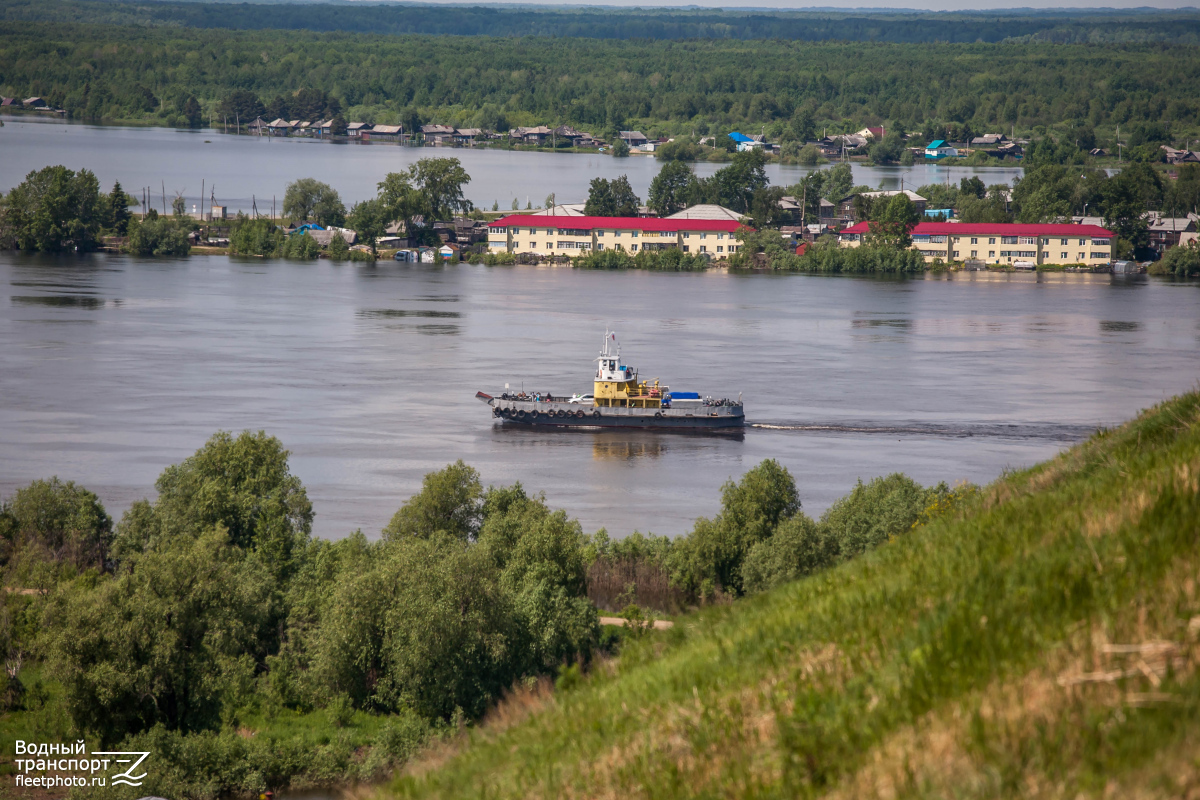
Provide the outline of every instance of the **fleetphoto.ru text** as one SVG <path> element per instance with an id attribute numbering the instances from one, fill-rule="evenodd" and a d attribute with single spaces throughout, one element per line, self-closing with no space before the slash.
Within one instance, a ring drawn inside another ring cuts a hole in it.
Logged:
<path id="1" fill-rule="evenodd" d="M 15 740 L 15 787 L 55 788 L 120 786 L 140 786 L 148 773 L 142 766 L 151 753 L 134 751 L 87 751 L 85 742 L 81 739 L 72 744 L 48 744 Z"/>

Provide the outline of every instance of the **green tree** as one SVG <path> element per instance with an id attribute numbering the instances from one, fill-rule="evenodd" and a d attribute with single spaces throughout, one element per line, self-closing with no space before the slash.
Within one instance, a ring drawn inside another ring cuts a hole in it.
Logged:
<path id="1" fill-rule="evenodd" d="M 617 216 L 617 208 L 611 185 L 608 179 L 602 178 L 595 178 L 590 181 L 588 197 L 585 203 L 584 212 L 586 216 L 608 217 Z"/>
<path id="2" fill-rule="evenodd" d="M 692 191 L 692 185 L 695 180 L 695 176 L 690 167 L 681 161 L 670 161 L 665 164 L 650 184 L 648 201 L 648 205 L 657 215 L 665 217 L 686 207 L 687 200 Z"/>
<path id="3" fill-rule="evenodd" d="M 1163 196 L 1162 181 L 1149 164 L 1131 164 L 1103 184 L 1101 201 L 1105 225 L 1133 247 L 1136 258 L 1148 258 L 1148 223 L 1144 215 L 1146 211 L 1156 208 L 1161 204 Z"/>
<path id="4" fill-rule="evenodd" d="M 813 573 L 834 564 L 838 557 L 838 544 L 829 527 L 816 522 L 802 513 L 797 513 L 780 524 L 771 536 L 753 545 L 747 555 L 742 568 L 746 594 L 761 592 Z"/>
<path id="5" fill-rule="evenodd" d="M 6 229 L 16 247 L 23 250 L 58 252 L 70 251 L 85 252 L 96 248 L 102 219 L 102 207 L 97 179 L 93 173 L 85 169 L 77 173 L 62 166 L 52 166 L 28 173 L 24 181 L 11 190 L 5 201 L 0 229 Z"/>
<path id="6" fill-rule="evenodd" d="M 345 136 L 347 132 L 348 128 L 345 118 L 339 113 L 331 118 L 330 123 L 330 136 Z"/>
<path id="7" fill-rule="evenodd" d="M 201 127 L 203 123 L 202 110 L 199 103 L 194 95 L 189 95 L 183 107 L 183 114 L 188 123 L 189 127 Z"/>
<path id="8" fill-rule="evenodd" d="M 144 507 L 126 514 L 118 528 L 117 544 L 123 560 L 133 559 L 176 538 L 192 538 L 218 527 L 227 532 L 229 544 L 244 551 L 257 553 L 281 575 L 292 568 L 292 558 L 311 533 L 313 510 L 301 481 L 289 471 L 288 453 L 277 439 L 260 432 L 244 431 L 236 436 L 223 431 L 216 433 L 191 457 L 164 470 L 155 484 L 158 495 L 148 516 Z"/>
<path id="9" fill-rule="evenodd" d="M 312 220 L 325 227 L 344 225 L 346 215 L 345 207 L 336 191 L 327 184 L 311 178 L 302 178 L 287 184 L 283 201 L 283 214 L 295 221 L 305 221 Z"/>
<path id="10" fill-rule="evenodd" d="M 742 563 L 753 545 L 770 537 L 781 523 L 801 511 L 794 480 L 786 469 L 773 460 L 765 460 L 747 473 L 739 483 L 727 482 L 722 489 L 722 509 L 715 519 L 700 518 L 687 538 L 676 543 L 669 560 L 672 582 L 686 590 L 702 596 L 711 595 L 716 588 L 732 594 L 741 594 L 743 586 Z"/>
<path id="11" fill-rule="evenodd" d="M 815 121 L 811 110 L 805 106 L 796 107 L 790 122 L 790 128 L 793 135 L 801 142 L 809 142 L 815 138 Z"/>
<path id="12" fill-rule="evenodd" d="M 854 185 L 851 165 L 847 162 L 842 162 L 830 168 L 827 172 L 823 193 L 824 198 L 836 203 L 849 195 Z"/>
<path id="13" fill-rule="evenodd" d="M 424 203 L 425 211 L 435 220 L 449 219 L 458 213 L 464 213 L 470 210 L 472 204 L 464 198 L 463 188 L 471 179 L 457 158 L 424 158 L 417 161 L 409 170 L 410 181 L 419 191 Z"/>
<path id="14" fill-rule="evenodd" d="M 387 207 L 382 199 L 373 199 L 356 203 L 352 208 L 346 221 L 350 228 L 356 232 L 360 241 L 369 244 L 373 255 L 377 252 L 377 240 L 385 234 L 389 223 L 390 215 Z"/>
<path id="15" fill-rule="evenodd" d="M 190 226 L 180 218 L 156 217 L 141 221 L 133 220 L 127 225 L 128 239 L 125 245 L 125 251 L 140 256 L 185 256 L 189 254 L 191 246 L 188 237 Z"/>
<path id="16" fill-rule="evenodd" d="M 242 89 L 231 91 L 218 106 L 217 113 L 231 124 L 238 120 L 241 124 L 246 124 L 265 114 L 265 108 L 257 96 L 252 92 Z"/>
<path id="17" fill-rule="evenodd" d="M 44 639 L 47 668 L 62 687 L 65 707 L 77 730 L 94 732 L 110 747 L 125 736 L 161 724 L 170 730 L 195 731 L 218 727 L 224 698 L 233 687 L 253 681 L 254 663 L 251 655 L 263 622 L 269 585 L 260 571 L 240 558 L 219 526 L 192 538 L 178 539 L 139 560 L 137 569 L 98 583 L 78 582 L 56 596 L 47 612 Z"/>
<path id="18" fill-rule="evenodd" d="M 65 483 L 54 477 L 49 480 L 37 480 L 15 492 L 12 497 L 0 504 L 0 564 L 12 567 L 16 557 L 31 557 L 47 562 L 69 565 L 79 571 L 90 568 L 106 569 L 113 536 L 113 523 L 95 494 L 69 481 Z"/>
<path id="19" fill-rule="evenodd" d="M 113 235 L 125 236 L 130 218 L 129 206 L 138 201 L 124 192 L 119 181 L 115 181 L 111 192 L 103 198 L 102 203 L 103 224 Z"/>
<path id="20" fill-rule="evenodd" d="M 879 165 L 893 164 L 899 160 L 904 148 L 904 142 L 898 132 L 888 133 L 882 140 L 874 142 L 869 149 L 869 155 L 872 163 Z"/>
<path id="21" fill-rule="evenodd" d="M 1046 164 L 1032 169 L 1027 169 L 1024 176 L 1014 181 L 1012 192 L 1012 202 L 1017 223 L 1047 223 L 1068 219 L 1072 211 L 1072 199 L 1080 170 L 1053 164 Z"/>
<path id="22" fill-rule="evenodd" d="M 482 512 L 483 491 L 477 471 L 460 460 L 440 471 L 426 474 L 421 490 L 399 509 L 383 531 L 383 539 L 388 540 L 399 538 L 430 538 L 436 535 L 444 535 L 463 541 L 474 539 L 477 534 Z"/>
<path id="23" fill-rule="evenodd" d="M 328 251 L 330 259 L 336 262 L 341 262 L 348 259 L 350 252 L 348 244 L 340 233 L 334 233 L 329 244 Z"/>
<path id="24" fill-rule="evenodd" d="M 911 246 L 910 230 L 921 220 L 921 214 L 916 205 L 902 192 L 890 197 L 886 203 L 880 202 L 876 203 L 869 225 L 868 245 L 898 249 L 905 249 Z"/>
<path id="25" fill-rule="evenodd" d="M 850 558 L 910 531 L 928 505 L 929 493 L 905 474 L 895 473 L 886 477 L 877 478 L 864 485 L 860 480 L 852 492 L 837 501 L 826 511 L 821 520 L 837 543 L 837 549 L 841 558 Z"/>
<path id="26" fill-rule="evenodd" d="M 765 172 L 766 156 L 756 148 L 734 154 L 731 164 L 719 170 L 702 186 L 708 195 L 708 201 L 722 205 L 740 213 L 749 213 L 753 202 L 755 192 L 767 187 L 769 183 Z"/>
<path id="27" fill-rule="evenodd" d="M 611 149 L 611 153 L 615 158 L 628 157 L 630 154 L 630 147 L 624 140 L 618 139 L 613 145 Z"/>

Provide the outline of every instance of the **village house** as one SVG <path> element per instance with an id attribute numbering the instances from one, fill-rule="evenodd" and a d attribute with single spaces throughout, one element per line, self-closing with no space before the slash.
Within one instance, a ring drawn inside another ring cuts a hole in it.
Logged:
<path id="1" fill-rule="evenodd" d="M 1152 216 L 1148 220 L 1149 246 L 1157 252 L 1160 257 L 1166 250 L 1179 244 L 1184 233 L 1197 232 L 1196 220 L 1187 217 L 1179 218 Z"/>
<path id="2" fill-rule="evenodd" d="M 422 125 L 419 130 L 425 144 L 430 145 L 446 145 L 455 143 L 455 129 L 451 126 L 430 124 L 428 125 Z"/>
<path id="3" fill-rule="evenodd" d="M 1200 152 L 1188 150 L 1178 150 L 1164 145 L 1160 148 L 1165 151 L 1166 162 L 1171 165 L 1186 163 L 1200 163 Z"/>
<path id="4" fill-rule="evenodd" d="M 403 129 L 401 125 L 373 125 L 370 129 L 361 131 L 359 138 L 364 141 L 397 141 L 401 136 Z"/>
<path id="5" fill-rule="evenodd" d="M 534 127 L 521 127 L 515 128 L 510 131 L 510 138 L 523 143 L 535 144 L 539 144 L 546 140 L 551 134 L 551 129 L 545 126 L 538 126 Z"/>
<path id="6" fill-rule="evenodd" d="M 278 118 L 267 125 L 268 133 L 273 136 L 289 136 L 293 129 L 293 123 L 279 118 Z"/>
<path id="7" fill-rule="evenodd" d="M 876 141 L 880 141 L 886 137 L 886 129 L 880 126 L 878 127 L 872 126 L 857 131 L 854 135 L 862 138 L 866 140 L 872 139 Z"/>
<path id="8" fill-rule="evenodd" d="M 371 123 L 357 122 L 350 122 L 347 127 L 347 136 L 354 138 L 360 138 L 364 132 L 369 132 L 373 127 Z"/>
<path id="9" fill-rule="evenodd" d="M 509 215 L 490 223 L 488 240 L 490 252 L 531 253 L 540 256 L 576 256 L 607 249 L 635 254 L 640 251 L 676 248 L 691 254 L 704 254 L 718 259 L 737 252 L 742 243 L 734 235 L 742 223 L 734 220 L 661 219 L 637 217 L 568 217 L 561 221 L 542 215 Z"/>
<path id="10" fill-rule="evenodd" d="M 1112 232 L 1100 226 L 1068 224 L 961 223 L 947 222 L 920 222 L 911 230 L 912 248 L 919 250 L 927 263 L 939 258 L 945 263 L 969 261 L 1020 268 L 1032 268 L 1043 265 L 1075 265 L 1101 266 L 1110 263 Z M 869 222 L 860 222 L 841 231 L 838 236 L 842 247 L 859 247 L 869 232 Z"/>
<path id="11" fill-rule="evenodd" d="M 882 190 L 880 191 L 865 192 L 852 194 L 838 201 L 836 211 L 836 219 L 844 221 L 853 221 L 857 219 L 859 208 L 867 205 L 856 201 L 861 197 L 869 204 L 878 201 L 882 198 L 889 199 L 899 194 L 905 194 L 916 207 L 919 214 L 924 215 L 927 205 L 927 199 L 910 190 Z"/>
<path id="12" fill-rule="evenodd" d="M 22 105 L 28 108 L 46 108 L 49 106 L 44 99 L 40 97 L 30 97 L 23 100 Z"/>
<path id="13" fill-rule="evenodd" d="M 644 134 L 639 131 L 619 131 L 619 138 L 632 148 L 642 146 L 648 143 L 648 139 Z"/>
<path id="14" fill-rule="evenodd" d="M 943 139 L 937 139 L 929 143 L 924 150 L 924 158 L 936 160 L 948 157 L 956 157 L 960 154 L 957 149 L 951 146 Z"/>

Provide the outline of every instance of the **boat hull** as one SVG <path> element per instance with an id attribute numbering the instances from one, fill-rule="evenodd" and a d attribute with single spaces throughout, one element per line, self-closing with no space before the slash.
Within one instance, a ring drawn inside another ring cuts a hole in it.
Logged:
<path id="1" fill-rule="evenodd" d="M 565 403 L 503 400 L 497 398 L 490 398 L 494 418 L 510 425 L 564 428 L 620 428 L 694 430 L 741 429 L 746 424 L 743 409 L 740 405 L 700 406 L 684 408 L 676 407 L 664 409 L 617 408 L 598 408 Z"/>

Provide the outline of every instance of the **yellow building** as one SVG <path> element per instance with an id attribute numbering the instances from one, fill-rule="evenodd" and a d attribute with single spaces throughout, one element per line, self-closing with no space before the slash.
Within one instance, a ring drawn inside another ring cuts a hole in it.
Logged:
<path id="1" fill-rule="evenodd" d="M 738 251 L 742 243 L 735 236 L 740 223 L 733 220 L 667 219 L 651 218 L 525 215 L 510 215 L 489 224 L 488 242 L 490 252 L 530 253 L 540 256 L 581 256 L 593 251 L 620 250 L 635 255 L 641 251 L 677 248 L 689 254 L 706 254 L 718 260 Z"/>
<path id="2" fill-rule="evenodd" d="M 927 263 L 939 258 L 945 263 L 975 261 L 993 265 L 1024 267 L 1074 265 L 1101 266 L 1112 262 L 1112 232 L 1097 225 L 923 222 L 917 224 L 910 233 L 913 241 L 912 247 L 920 251 Z M 842 246 L 858 247 L 869 232 L 869 223 L 860 222 L 841 231 L 838 238 Z"/>

